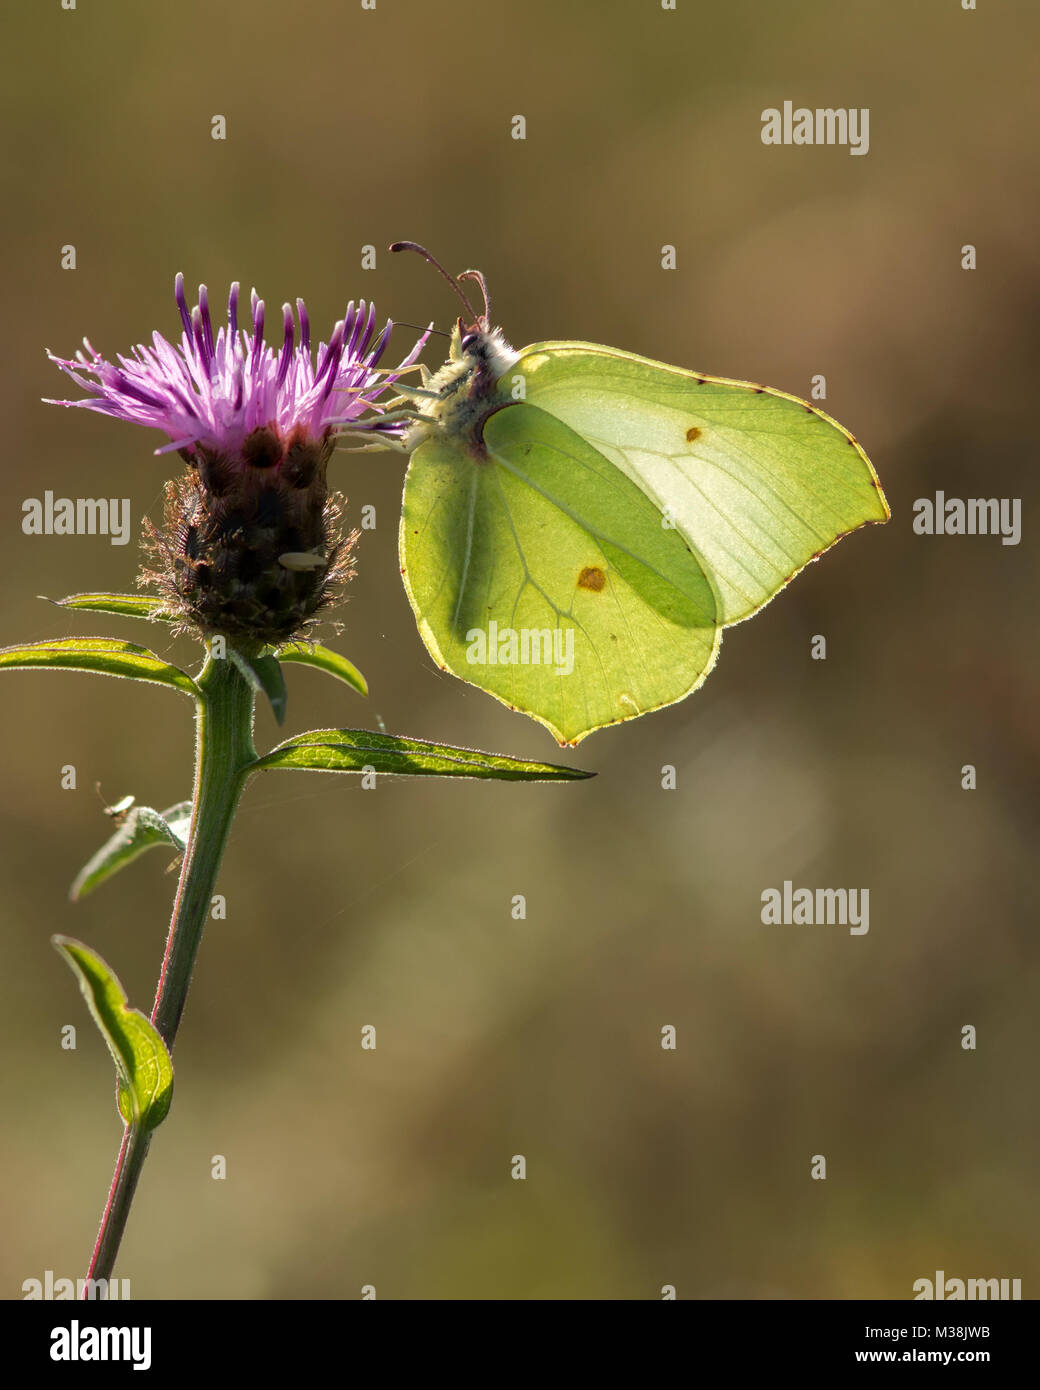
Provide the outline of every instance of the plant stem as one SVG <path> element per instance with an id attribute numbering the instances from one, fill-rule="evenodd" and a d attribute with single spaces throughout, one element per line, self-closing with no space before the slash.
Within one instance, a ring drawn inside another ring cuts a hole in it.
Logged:
<path id="1" fill-rule="evenodd" d="M 230 660 L 208 658 L 196 681 L 202 693 L 196 707 L 196 759 L 192 815 L 151 1020 L 172 1053 L 219 868 L 240 796 L 256 753 L 252 738 L 254 693 Z M 110 1278 L 152 1134 L 127 1125 L 88 1273 L 89 1280 Z"/>
<path id="2" fill-rule="evenodd" d="M 109 1193 L 87 1276 L 88 1280 L 109 1279 L 113 1267 L 152 1134 L 132 1125 L 126 1125 Z M 88 1297 L 88 1286 L 83 1293 L 84 1300 Z"/>
<path id="3" fill-rule="evenodd" d="M 196 769 L 191 824 L 151 1019 L 171 1051 L 185 1003 L 191 975 L 211 901 L 212 893 L 248 768 L 257 757 L 252 738 L 254 693 L 230 660 L 208 660 L 196 681 L 204 694 L 197 707 Z"/>

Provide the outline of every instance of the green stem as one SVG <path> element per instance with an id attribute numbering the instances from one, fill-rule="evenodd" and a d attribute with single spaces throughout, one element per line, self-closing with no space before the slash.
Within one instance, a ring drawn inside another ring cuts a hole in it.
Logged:
<path id="1" fill-rule="evenodd" d="M 250 766 L 257 756 L 252 739 L 254 693 L 230 660 L 208 658 L 196 681 L 202 693 L 196 709 L 196 762 L 191 823 L 151 1020 L 172 1052 L 231 824 Z M 151 1136 L 127 1125 L 116 1163 L 115 1171 L 88 1274 L 89 1279 L 110 1279 Z"/>
<path id="2" fill-rule="evenodd" d="M 197 707 L 196 767 L 192 819 L 151 1020 L 172 1051 L 220 864 L 249 766 L 257 757 L 252 738 L 254 693 L 229 659 L 209 659 L 196 681 L 203 693 Z"/>
<path id="3" fill-rule="evenodd" d="M 117 1159 L 113 1178 L 87 1276 L 88 1280 L 109 1279 L 115 1260 L 151 1138 L 151 1133 L 127 1124 Z M 84 1290 L 83 1297 L 88 1298 L 89 1285 Z"/>

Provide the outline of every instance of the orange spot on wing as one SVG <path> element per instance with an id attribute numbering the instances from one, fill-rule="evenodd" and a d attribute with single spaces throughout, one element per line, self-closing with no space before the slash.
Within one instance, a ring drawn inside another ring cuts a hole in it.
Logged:
<path id="1" fill-rule="evenodd" d="M 701 436 L 702 432 L 700 428 L 696 427 L 690 427 L 686 433 L 686 438 L 687 442 L 693 442 Z"/>

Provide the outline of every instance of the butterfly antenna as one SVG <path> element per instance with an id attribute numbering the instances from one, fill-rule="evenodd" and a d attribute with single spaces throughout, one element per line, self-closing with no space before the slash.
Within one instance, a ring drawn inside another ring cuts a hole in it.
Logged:
<path id="1" fill-rule="evenodd" d="M 389 247 L 390 252 L 413 251 L 420 255 L 433 266 L 451 286 L 469 313 L 473 322 L 477 322 L 478 318 L 470 301 L 456 278 L 451 275 L 435 257 L 419 244 L 411 241 L 393 242 Z"/>
<path id="2" fill-rule="evenodd" d="M 394 320 L 395 325 L 412 329 L 421 332 L 426 332 L 450 338 L 451 334 L 444 331 L 433 328 L 432 325 L 417 325 L 398 320 Z M 395 367 L 386 370 L 397 370 Z"/>
<path id="3" fill-rule="evenodd" d="M 480 271 L 470 269 L 460 273 L 458 280 L 469 279 L 474 280 L 478 285 L 482 294 L 484 305 L 484 325 L 485 331 L 490 329 L 491 322 L 489 293 L 484 275 Z"/>

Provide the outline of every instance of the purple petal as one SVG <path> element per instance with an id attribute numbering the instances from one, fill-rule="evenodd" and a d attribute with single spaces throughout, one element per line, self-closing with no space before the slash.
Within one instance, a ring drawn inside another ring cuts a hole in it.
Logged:
<path id="1" fill-rule="evenodd" d="M 191 317 L 188 310 L 184 288 L 184 277 L 182 273 L 178 273 L 175 278 L 175 297 L 184 327 L 186 333 L 190 339 L 192 335 Z"/>

